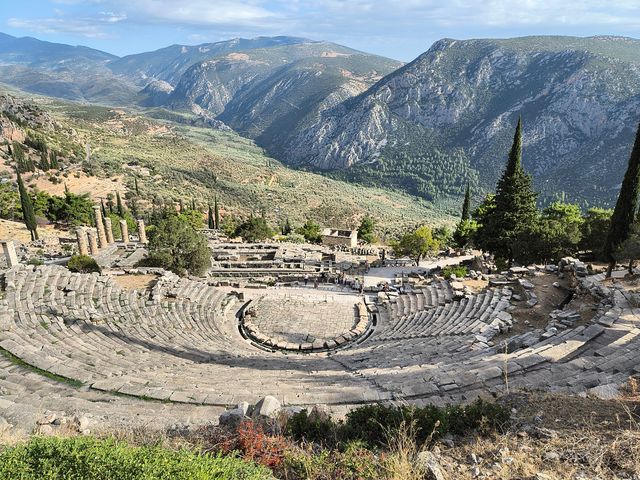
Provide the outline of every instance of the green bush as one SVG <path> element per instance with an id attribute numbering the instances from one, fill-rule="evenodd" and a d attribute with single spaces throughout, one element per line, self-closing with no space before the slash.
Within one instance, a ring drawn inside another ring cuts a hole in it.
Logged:
<path id="1" fill-rule="evenodd" d="M 304 411 L 291 417 L 286 426 L 287 435 L 297 440 L 309 441 L 328 446 L 337 446 L 357 442 L 370 448 L 384 448 L 389 438 L 393 438 L 407 425 L 413 425 L 414 429 L 415 441 L 419 444 L 438 438 L 448 433 L 460 435 L 473 431 L 485 434 L 501 428 L 509 422 L 509 412 L 502 406 L 479 399 L 469 406 L 447 406 L 442 408 L 431 405 L 425 407 L 374 405 L 365 405 L 349 412 L 344 422 L 334 422 L 330 420 L 319 420 Z"/>
<path id="2" fill-rule="evenodd" d="M 143 266 L 154 266 L 161 267 L 182 275 L 187 272 L 193 275 L 203 275 L 211 264 L 210 253 L 206 238 L 199 231 L 195 230 L 189 219 L 168 210 L 157 215 L 153 220 L 153 227 L 146 230 L 149 237 L 149 254 L 148 258 L 139 263 Z"/>
<path id="3" fill-rule="evenodd" d="M 100 440 L 89 437 L 61 438 L 48 437 L 34 437 L 28 443 L 8 448 L 0 453 L 0 479 L 41 480 L 55 480 L 59 479 L 78 480 L 136 480 L 140 479 L 199 480 L 211 479 L 222 480 L 234 480 L 238 479 L 253 480 L 272 478 L 267 469 L 231 456 L 200 455 L 186 450 L 174 451 L 157 447 L 133 447 L 125 443 L 112 440 Z"/>
<path id="4" fill-rule="evenodd" d="M 335 423 L 330 419 L 317 416 L 310 416 L 306 409 L 301 412 L 294 415 L 287 421 L 286 428 L 286 434 L 290 437 L 300 441 L 305 441 L 328 445 L 334 445 L 337 441 L 338 429 Z"/>
<path id="5" fill-rule="evenodd" d="M 67 267 L 71 272 L 85 273 L 100 272 L 100 268 L 96 261 L 92 257 L 83 255 L 75 255 L 68 261 Z"/>
<path id="6" fill-rule="evenodd" d="M 447 279 L 450 279 L 454 274 L 458 278 L 464 278 L 468 273 L 467 267 L 460 265 L 453 265 L 445 267 L 442 271 L 442 275 Z"/>

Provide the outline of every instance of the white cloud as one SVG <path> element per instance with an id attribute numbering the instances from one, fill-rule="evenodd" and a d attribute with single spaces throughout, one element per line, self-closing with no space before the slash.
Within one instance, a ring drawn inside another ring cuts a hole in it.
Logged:
<path id="1" fill-rule="evenodd" d="M 278 14 L 262 5 L 264 2 L 253 1 L 217 0 L 213 1 L 209 0 L 111 0 L 109 4 L 126 11 L 133 20 L 141 22 L 160 22 L 181 25 L 210 26 L 232 25 L 245 26 L 267 26 L 268 22 L 274 21 L 278 18 Z"/>
<path id="2" fill-rule="evenodd" d="M 89 37 L 123 36 L 122 30 L 114 28 L 116 24 L 162 25 L 183 31 L 183 38 L 194 42 L 243 36 L 287 34 L 335 41 L 367 50 L 374 48 L 387 54 L 410 48 L 412 55 L 428 48 L 433 40 L 443 37 L 466 38 L 473 36 L 512 36 L 541 33 L 568 34 L 633 34 L 640 30 L 640 0 L 50 0 L 58 7 L 51 18 L 31 19 L 10 19 L 9 26 L 47 33 L 64 32 Z"/>
<path id="3" fill-rule="evenodd" d="M 7 23 L 10 27 L 14 28 L 23 29 L 32 32 L 43 34 L 49 34 L 68 33 L 89 38 L 106 38 L 109 36 L 96 25 L 88 23 L 81 20 L 77 20 L 58 18 L 26 19 L 10 18 Z"/>
<path id="4" fill-rule="evenodd" d="M 71 34 L 88 38 L 94 38 L 98 39 L 109 38 L 109 34 L 103 27 L 106 25 L 118 23 L 127 19 L 126 13 L 100 12 L 94 16 L 80 17 L 73 17 L 67 16 L 61 11 L 55 11 L 57 17 L 24 19 L 14 18 L 8 19 L 7 23 L 10 27 L 22 29 L 41 34 L 58 34 L 62 33 Z"/>

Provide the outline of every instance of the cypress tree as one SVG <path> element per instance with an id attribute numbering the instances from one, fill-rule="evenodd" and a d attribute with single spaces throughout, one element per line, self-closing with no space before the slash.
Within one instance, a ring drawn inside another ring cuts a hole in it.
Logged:
<path id="1" fill-rule="evenodd" d="M 640 126 L 639 126 L 624 178 L 621 187 L 615 208 L 611 220 L 610 227 L 604 247 L 604 254 L 609 263 L 607 272 L 607 276 L 610 276 L 616 261 L 613 256 L 616 250 L 629 236 L 635 217 L 638 205 L 638 195 L 640 192 Z"/>
<path id="2" fill-rule="evenodd" d="M 514 257 L 514 244 L 517 237 L 523 232 L 529 231 L 536 224 L 538 217 L 538 212 L 536 204 L 537 194 L 533 189 L 531 177 L 525 173 L 522 164 L 522 122 L 519 118 L 507 164 L 502 176 L 497 184 L 495 199 L 495 207 L 485 220 L 478 232 L 476 241 L 480 247 L 492 253 L 498 258 L 506 261 L 510 267 Z"/>
<path id="3" fill-rule="evenodd" d="M 138 181 L 137 177 L 134 177 L 134 186 L 136 194 L 137 195 L 139 196 L 140 195 Z"/>
<path id="4" fill-rule="evenodd" d="M 56 152 L 52 150 L 50 153 L 49 158 L 50 156 L 50 162 L 49 162 L 51 170 L 52 169 L 57 169 L 59 168 L 59 164 Z"/>
<path id="5" fill-rule="evenodd" d="M 195 211 L 196 209 L 196 204 L 195 199 L 192 198 L 191 203 L 191 210 Z"/>
<path id="6" fill-rule="evenodd" d="M 214 200 L 214 226 L 215 230 L 220 228 L 220 221 L 219 208 L 217 198 L 215 195 Z"/>
<path id="7" fill-rule="evenodd" d="M 464 200 L 462 209 L 462 213 L 461 218 L 464 222 L 464 220 L 469 220 L 470 218 L 470 187 L 469 183 L 467 183 Z"/>
<path id="8" fill-rule="evenodd" d="M 293 229 L 290 222 L 289 217 L 287 217 L 283 226 L 282 230 L 282 234 L 285 235 L 289 235 L 291 232 L 292 234 Z"/>
<path id="9" fill-rule="evenodd" d="M 125 212 L 124 206 L 121 199 L 120 193 L 117 190 L 116 195 L 116 206 L 118 215 L 122 218 L 124 218 Z"/>
<path id="10" fill-rule="evenodd" d="M 210 204 L 208 207 L 208 228 L 211 229 L 215 229 L 215 226 L 213 214 L 213 210 Z"/>
<path id="11" fill-rule="evenodd" d="M 17 181 L 25 226 L 30 232 L 32 240 L 38 240 L 37 228 L 37 224 L 32 201 L 27 192 L 20 174 L 19 169 L 17 172 Z"/>
<path id="12" fill-rule="evenodd" d="M 50 167 L 48 157 L 47 151 L 46 149 L 41 152 L 41 158 L 39 166 L 40 169 L 44 171 L 48 171 Z"/>
<path id="13" fill-rule="evenodd" d="M 130 199 L 129 205 L 133 218 L 139 218 L 139 213 L 137 205 L 137 202 L 135 198 L 131 198 L 133 199 Z"/>
<path id="14" fill-rule="evenodd" d="M 179 213 L 183 213 L 185 209 L 184 208 L 183 202 L 181 198 L 179 201 Z"/>
<path id="15" fill-rule="evenodd" d="M 103 218 L 107 218 L 107 214 L 105 205 L 104 200 L 105 199 L 101 199 L 101 209 Z"/>

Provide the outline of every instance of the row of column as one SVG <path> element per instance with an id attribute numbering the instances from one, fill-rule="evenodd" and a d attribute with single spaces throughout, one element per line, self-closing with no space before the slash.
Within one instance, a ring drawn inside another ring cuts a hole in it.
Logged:
<path id="1" fill-rule="evenodd" d="M 85 227 L 79 227 L 76 232 L 79 252 L 80 255 L 96 255 L 99 251 L 99 249 L 104 248 L 115 242 L 113 231 L 111 217 L 103 218 L 100 206 L 95 206 L 94 211 L 96 222 L 96 230 Z M 143 244 L 147 243 L 144 221 L 140 218 L 137 222 L 137 230 L 139 242 Z M 126 246 L 129 242 L 128 226 L 126 220 L 122 219 L 119 222 L 122 238 L 122 243 Z"/>

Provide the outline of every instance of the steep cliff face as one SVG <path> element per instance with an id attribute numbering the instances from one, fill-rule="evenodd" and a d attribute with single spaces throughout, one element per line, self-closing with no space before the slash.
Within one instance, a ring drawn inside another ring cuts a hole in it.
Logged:
<path id="1" fill-rule="evenodd" d="M 634 131 L 640 118 L 640 41 L 622 38 L 601 37 L 586 39 L 559 37 L 530 37 L 510 40 L 441 40 L 415 61 L 391 74 L 361 95 L 324 112 L 314 124 L 300 132 L 285 150 L 284 157 L 288 162 L 327 170 L 347 168 L 377 170 L 381 179 L 398 164 L 398 158 L 419 160 L 425 152 L 415 150 L 418 145 L 448 155 L 463 155 L 482 185 L 490 188 L 500 173 L 518 114 L 523 116 L 525 163 L 541 189 L 567 191 L 576 199 L 595 198 L 608 202 L 619 180 L 618 173 L 627 159 Z M 452 194 L 465 182 L 460 178 L 452 182 Z M 424 171 L 437 167 L 425 164 Z"/>
<path id="2" fill-rule="evenodd" d="M 172 108 L 180 110 L 190 110 L 196 112 L 205 111 L 210 115 L 215 116 L 223 112 L 225 107 L 242 87 L 269 69 L 269 66 L 258 61 L 253 61 L 246 55 L 236 55 L 235 56 L 219 58 L 195 64 L 186 71 L 167 100 L 167 104 Z"/>
<path id="3" fill-rule="evenodd" d="M 239 132 L 256 140 L 275 155 L 284 153 L 283 147 L 288 144 L 296 133 L 312 125 L 317 119 L 320 113 L 341 103 L 347 99 L 362 93 L 380 77 L 382 72 L 390 71 L 395 63 L 378 57 L 352 53 L 339 56 L 314 56 L 295 61 L 269 72 L 240 91 L 227 105 L 219 118 Z"/>
<path id="4" fill-rule="evenodd" d="M 258 140 L 264 146 L 276 154 L 283 151 L 282 147 L 288 144 L 295 133 L 311 125 L 317 120 L 319 113 L 363 92 L 381 78 L 401 66 L 400 62 L 364 53 L 326 42 L 308 42 L 298 44 L 234 52 L 195 64 L 185 72 L 169 97 L 166 104 L 173 109 L 216 116 L 223 122 L 242 134 Z"/>

